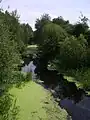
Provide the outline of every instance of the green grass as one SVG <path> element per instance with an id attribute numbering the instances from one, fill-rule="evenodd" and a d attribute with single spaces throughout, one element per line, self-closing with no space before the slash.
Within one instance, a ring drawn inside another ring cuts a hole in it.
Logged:
<path id="1" fill-rule="evenodd" d="M 11 94 L 13 95 L 17 98 L 16 105 L 17 106 L 19 106 L 20 110 L 18 114 L 18 116 L 19 120 L 52 120 L 50 119 L 55 120 L 66 120 L 67 116 L 67 113 L 63 110 L 59 108 L 56 102 L 54 102 L 53 98 L 52 98 L 50 93 L 42 87 L 39 85 L 31 81 L 31 82 L 26 83 L 22 88 L 17 88 L 13 87 L 10 91 Z"/>

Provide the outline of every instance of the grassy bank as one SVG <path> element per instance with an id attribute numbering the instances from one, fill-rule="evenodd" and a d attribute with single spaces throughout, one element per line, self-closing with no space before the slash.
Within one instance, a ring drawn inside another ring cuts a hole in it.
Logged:
<path id="1" fill-rule="evenodd" d="M 17 101 L 16 100 L 16 105 L 19 106 L 19 111 L 18 116 L 19 120 L 51 120 L 49 119 L 56 120 L 66 120 L 67 118 L 67 113 L 63 110 L 62 110 L 58 107 L 57 103 L 55 103 L 49 92 L 39 85 L 31 81 L 31 82 L 26 83 L 25 86 L 20 87 L 22 88 L 17 88 L 13 87 L 9 92 L 16 97 Z"/>

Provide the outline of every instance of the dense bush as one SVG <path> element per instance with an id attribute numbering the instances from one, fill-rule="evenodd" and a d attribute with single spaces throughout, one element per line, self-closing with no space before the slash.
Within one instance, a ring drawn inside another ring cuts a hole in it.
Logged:
<path id="1" fill-rule="evenodd" d="M 60 42 L 60 50 L 59 55 L 58 53 L 55 60 L 55 64 L 56 63 L 58 68 L 67 70 L 68 69 L 75 69 L 86 65 L 87 63 L 87 57 L 86 59 L 87 53 L 86 48 L 87 42 L 84 38 L 82 34 L 79 38 L 75 38 L 74 36 L 68 37 L 62 42 Z"/>
<path id="2" fill-rule="evenodd" d="M 7 82 L 13 83 L 15 80 L 16 72 L 14 74 L 14 71 L 19 71 L 18 70 L 18 65 L 20 65 L 20 61 L 21 57 L 23 54 L 25 50 L 26 45 L 30 42 L 30 38 L 32 37 L 33 32 L 30 26 L 28 25 L 30 24 L 25 25 L 27 24 L 20 24 L 19 21 L 19 17 L 17 13 L 17 10 L 13 11 L 10 14 L 8 11 L 2 12 L 2 9 L 0 12 L 0 19 L 1 17 L 0 22 L 0 83 Z M 19 74 L 16 75 L 19 76 Z M 26 43 L 25 41 L 26 39 Z M 17 77 L 16 78 L 17 80 Z"/>
<path id="3" fill-rule="evenodd" d="M 0 82 L 9 82 L 12 71 L 14 71 L 15 67 L 17 67 L 16 64 L 17 66 L 20 62 L 19 54 L 17 50 L 17 44 L 13 41 L 14 40 L 10 41 L 10 38 L 12 34 L 9 33 L 11 32 L 9 32 L 7 27 L 3 24 L 1 25 L 0 26 Z"/>

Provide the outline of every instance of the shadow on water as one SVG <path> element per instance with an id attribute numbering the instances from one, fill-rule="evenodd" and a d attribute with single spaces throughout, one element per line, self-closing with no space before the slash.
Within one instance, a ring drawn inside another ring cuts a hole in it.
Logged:
<path id="1" fill-rule="evenodd" d="M 6 93 L 1 97 L 0 98 L 0 120 L 18 120 L 19 107 L 17 106 L 16 105 L 16 98 L 14 98 L 14 96 L 9 95 L 11 94 Z"/>

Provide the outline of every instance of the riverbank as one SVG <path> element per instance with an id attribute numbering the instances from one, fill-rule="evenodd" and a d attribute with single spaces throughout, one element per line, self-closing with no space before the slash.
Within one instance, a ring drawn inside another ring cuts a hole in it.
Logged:
<path id="1" fill-rule="evenodd" d="M 13 87 L 9 92 L 17 99 L 16 102 L 16 106 L 19 106 L 19 111 L 18 116 L 19 120 L 51 120 L 49 119 L 56 120 L 67 120 L 67 114 L 65 110 L 60 109 L 60 108 L 51 96 L 50 92 L 34 82 L 30 81 L 32 82 L 28 82 L 23 86 L 21 88 L 17 88 Z"/>

